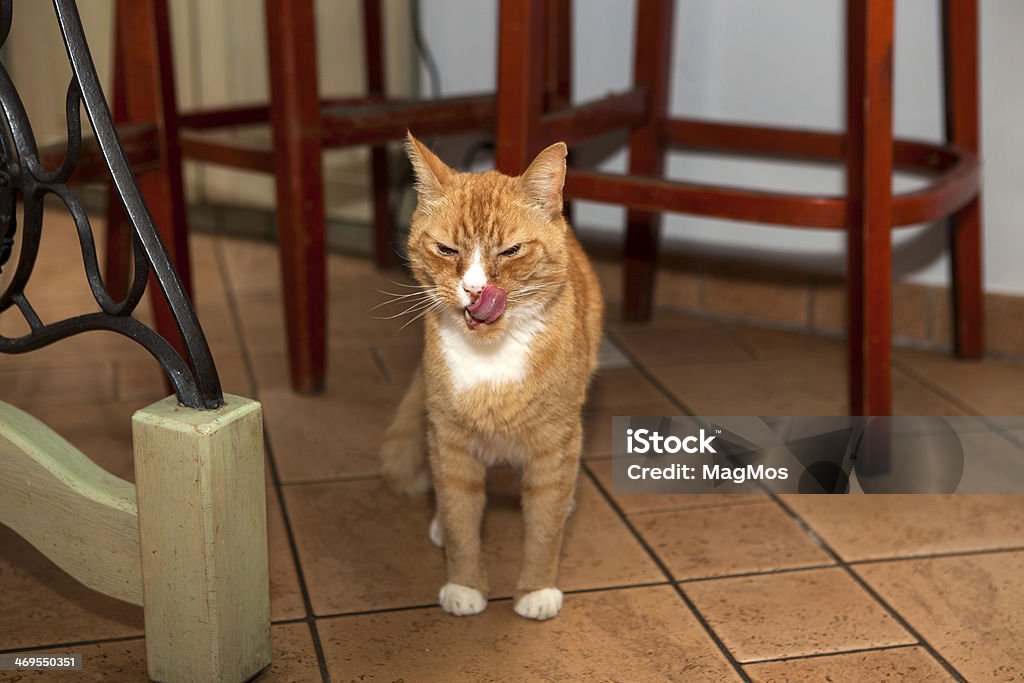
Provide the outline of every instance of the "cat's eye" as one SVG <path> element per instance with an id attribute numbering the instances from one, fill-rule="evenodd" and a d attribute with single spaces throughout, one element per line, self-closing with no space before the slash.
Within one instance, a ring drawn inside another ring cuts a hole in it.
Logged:
<path id="1" fill-rule="evenodd" d="M 460 253 L 456 249 L 446 246 L 442 244 L 438 243 L 436 246 L 438 251 L 441 255 L 448 256 L 454 256 Z"/>
<path id="2" fill-rule="evenodd" d="M 516 245 L 509 248 L 499 254 L 501 256 L 509 257 L 514 256 L 519 253 L 522 245 Z"/>

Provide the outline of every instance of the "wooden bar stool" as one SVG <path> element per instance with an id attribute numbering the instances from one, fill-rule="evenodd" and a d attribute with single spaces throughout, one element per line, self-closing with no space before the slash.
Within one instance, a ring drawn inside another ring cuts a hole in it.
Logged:
<path id="1" fill-rule="evenodd" d="M 318 91 L 318 68 L 316 54 L 316 20 L 313 0 L 265 0 L 270 82 L 270 103 L 178 113 L 174 105 L 166 0 L 118 0 L 119 41 L 115 56 L 120 87 L 115 87 L 114 108 L 127 121 L 145 113 L 132 105 L 144 85 L 130 77 L 140 71 L 138 61 L 154 49 L 133 35 L 141 9 L 136 4 L 159 9 L 160 58 L 161 70 L 149 69 L 166 106 L 161 109 L 166 147 L 175 152 L 180 128 L 180 157 L 224 166 L 271 174 L 276 178 L 277 221 L 292 387 L 301 392 L 316 392 L 323 388 L 326 359 L 326 289 L 325 216 L 321 155 L 323 150 L 362 145 L 371 146 L 370 171 L 373 184 L 374 258 L 379 268 L 393 265 L 386 142 L 403 139 L 408 127 L 425 136 L 492 128 L 496 116 L 493 94 L 429 101 L 399 100 L 386 97 L 381 0 L 362 0 L 367 90 L 365 97 L 322 99 Z M 269 122 L 272 129 L 272 145 L 266 148 L 209 134 L 221 129 Z M 126 272 L 128 256 L 115 242 L 110 261 L 110 273 Z M 172 241 L 185 240 L 184 218 L 179 229 Z M 174 205 L 184 208 L 179 198 Z"/>
<path id="2" fill-rule="evenodd" d="M 619 175 L 570 169 L 564 186 L 567 197 L 628 206 L 624 259 L 624 317 L 642 321 L 650 316 L 658 249 L 659 211 L 800 227 L 838 229 L 847 231 L 849 410 L 854 415 L 891 415 L 891 229 L 950 217 L 956 354 L 975 358 L 983 353 L 983 305 L 981 247 L 978 97 L 978 12 L 976 0 L 946 0 L 943 4 L 947 144 L 892 139 L 892 73 L 894 0 L 847 0 L 847 129 L 845 134 L 772 128 L 669 117 L 668 90 L 674 5 L 673 0 L 637 0 L 633 88 L 625 93 L 552 113 L 543 102 L 545 0 L 502 0 L 499 68 L 497 165 L 503 172 L 519 174 L 538 150 L 559 139 L 571 145 L 616 129 L 629 130 L 629 174 Z M 665 152 L 669 147 L 844 163 L 848 171 L 846 196 L 815 196 L 743 190 L 662 179 Z M 931 183 L 913 193 L 892 194 L 893 167 L 928 175 Z"/>

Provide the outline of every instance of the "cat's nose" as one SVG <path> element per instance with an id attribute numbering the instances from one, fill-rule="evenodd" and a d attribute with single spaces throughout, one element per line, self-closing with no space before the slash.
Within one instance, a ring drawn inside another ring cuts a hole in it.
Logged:
<path id="1" fill-rule="evenodd" d="M 480 294 L 484 289 L 484 285 L 473 282 L 469 282 L 463 281 L 462 285 L 464 289 L 474 302 L 478 298 Z"/>

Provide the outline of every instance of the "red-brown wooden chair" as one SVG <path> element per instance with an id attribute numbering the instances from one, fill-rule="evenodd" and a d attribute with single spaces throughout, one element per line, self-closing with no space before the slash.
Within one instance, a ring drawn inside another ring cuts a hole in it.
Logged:
<path id="1" fill-rule="evenodd" d="M 362 0 L 367 90 L 366 96 L 341 99 L 320 98 L 316 49 L 316 23 L 313 0 L 265 0 L 270 86 L 270 103 L 178 113 L 173 105 L 173 76 L 170 69 L 171 52 L 165 0 L 118 0 L 120 35 L 133 34 L 134 16 L 145 11 L 135 4 L 156 9 L 160 21 L 158 54 L 165 69 L 154 75 L 164 107 L 155 113 L 161 117 L 168 154 L 208 163 L 274 175 L 276 180 L 277 222 L 292 387 L 301 392 L 316 392 L 323 388 L 326 360 L 326 289 L 325 220 L 321 155 L 324 150 L 367 144 L 371 148 L 370 169 L 373 184 L 374 258 L 379 268 L 393 265 L 386 142 L 403 139 L 408 127 L 425 136 L 492 128 L 495 118 L 494 95 L 450 98 L 431 101 L 399 100 L 386 97 L 381 0 Z M 115 97 L 115 109 L 129 120 L 152 113 L 133 104 L 147 86 L 132 76 L 141 70 L 134 62 L 154 49 L 134 34 L 128 40 L 121 39 L 114 57 L 124 75 Z M 270 148 L 205 134 L 219 129 L 269 122 L 273 132 Z M 110 272 L 124 271 L 128 259 L 115 243 Z M 183 212 L 174 239 L 184 254 L 185 230 Z M 180 125 L 180 149 L 176 142 Z"/>
<path id="2" fill-rule="evenodd" d="M 501 0 L 500 23 L 497 166 L 505 172 L 521 173 L 534 154 L 549 143 L 564 139 L 570 146 L 615 129 L 629 130 L 629 174 L 619 175 L 570 169 L 565 184 L 566 196 L 628 206 L 624 261 L 624 317 L 642 321 L 650 316 L 658 249 L 660 211 L 799 227 L 840 229 L 847 231 L 849 410 L 854 415 L 887 415 L 892 412 L 891 383 L 891 229 L 950 217 L 956 353 L 963 357 L 978 357 L 983 353 L 978 97 L 978 12 L 976 0 L 946 0 L 943 4 L 947 144 L 892 139 L 892 72 L 894 0 L 847 0 L 847 127 L 846 134 L 783 129 L 673 118 L 667 113 L 674 3 L 670 0 L 637 0 L 633 89 L 620 95 L 551 113 L 544 99 L 544 38 L 546 9 L 544 0 Z M 845 196 L 812 196 L 743 190 L 662 179 L 665 152 L 672 147 L 845 163 L 848 187 Z M 893 166 L 932 176 L 928 186 L 908 194 L 892 194 Z"/>

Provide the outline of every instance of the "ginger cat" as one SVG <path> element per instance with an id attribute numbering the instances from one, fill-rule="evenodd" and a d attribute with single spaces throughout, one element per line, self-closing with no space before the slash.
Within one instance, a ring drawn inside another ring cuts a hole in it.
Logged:
<path id="1" fill-rule="evenodd" d="M 425 311 L 425 347 L 422 362 L 387 433 L 381 452 L 383 477 L 397 490 L 412 494 L 436 489 L 437 512 L 430 528 L 430 540 L 446 550 L 447 580 L 438 597 L 443 610 L 456 615 L 480 614 L 487 606 L 488 581 L 481 560 L 481 521 L 485 509 L 485 469 L 493 463 L 509 463 L 521 469 L 524 542 L 522 565 L 514 598 L 514 610 L 523 617 L 542 620 L 556 616 L 563 603 L 556 582 L 564 525 L 572 509 L 582 441 L 581 410 L 591 375 L 596 368 L 603 309 L 598 282 L 581 247 L 561 213 L 567 146 L 559 142 L 542 151 L 522 176 L 510 177 L 495 171 L 476 174 L 454 172 L 409 133 L 407 149 L 417 178 L 418 201 L 407 246 L 411 269 L 422 290 L 421 306 Z"/>

